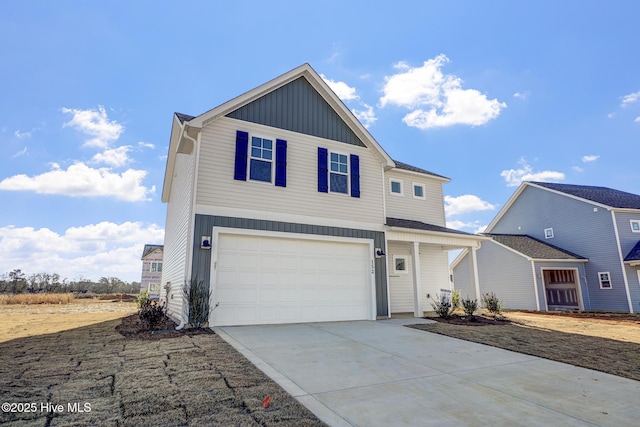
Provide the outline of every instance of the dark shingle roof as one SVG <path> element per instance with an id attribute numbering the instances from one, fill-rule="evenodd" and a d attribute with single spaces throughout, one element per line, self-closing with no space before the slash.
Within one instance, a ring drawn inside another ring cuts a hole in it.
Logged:
<path id="1" fill-rule="evenodd" d="M 400 169 L 416 172 L 442 178 L 449 180 L 449 178 L 434 173 L 405 163 L 394 160 L 394 164 L 395 163 L 397 168 Z"/>
<path id="2" fill-rule="evenodd" d="M 588 260 L 586 258 L 542 241 L 527 235 L 497 234 L 486 233 L 485 235 L 490 237 L 497 242 L 517 251 L 517 252 L 534 259 L 559 260 Z"/>
<path id="3" fill-rule="evenodd" d="M 457 230 L 413 220 L 408 220 L 404 219 L 387 217 L 386 220 L 386 225 L 388 226 L 405 228 L 423 230 L 456 234 L 466 235 L 473 236 L 473 234 Z"/>
<path id="4" fill-rule="evenodd" d="M 531 182 L 531 183 L 591 201 L 615 208 L 623 208 L 640 209 L 640 195 L 603 187 L 578 185 L 564 184 L 541 182 Z"/>
<path id="5" fill-rule="evenodd" d="M 155 245 L 145 244 L 143 251 L 143 253 L 141 259 L 145 257 L 157 249 L 163 249 L 163 245 Z"/>
<path id="6" fill-rule="evenodd" d="M 640 261 L 640 241 L 638 241 L 631 251 L 629 253 L 625 258 L 624 260 L 625 262 L 634 261 Z"/>
<path id="7" fill-rule="evenodd" d="M 192 116 L 176 112 L 175 113 L 176 116 L 182 124 L 183 123 L 186 121 L 189 121 L 195 118 L 195 116 Z"/>

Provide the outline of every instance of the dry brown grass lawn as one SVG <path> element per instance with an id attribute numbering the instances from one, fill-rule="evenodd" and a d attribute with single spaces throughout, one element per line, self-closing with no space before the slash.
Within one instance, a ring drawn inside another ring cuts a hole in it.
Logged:
<path id="1" fill-rule="evenodd" d="M 640 381 L 640 316 L 590 315 L 549 314 L 522 312 L 508 312 L 505 317 L 512 322 L 496 322 L 479 325 L 471 323 L 465 324 L 450 323 L 439 321 L 433 324 L 415 325 L 410 327 L 440 334 L 553 360 L 604 372 Z"/>
<path id="2" fill-rule="evenodd" d="M 15 337 L 15 331 L 0 330 L 0 382 L 0 402 L 36 404 L 36 412 L 0 412 L 0 426 L 202 426 L 207 425 L 262 426 L 268 425 L 317 426 L 324 425 L 308 410 L 215 334 L 182 335 L 156 340 L 127 339 L 115 330 L 122 322 L 120 318 L 47 334 L 36 333 L 49 330 L 45 323 L 26 324 L 30 336 Z M 71 305 L 62 313 L 56 313 L 56 308 L 63 311 L 65 306 L 42 308 L 46 313 L 7 311 L 6 306 L 0 308 L 0 325 L 8 318 L 16 317 L 29 322 L 36 316 L 48 316 L 49 323 L 56 324 L 79 317 L 90 323 L 99 315 L 127 316 L 127 312 L 104 311 L 99 313 L 82 312 L 90 308 Z M 90 404 L 90 412 L 70 412 L 68 405 L 73 403 Z M 47 402 L 63 406 L 62 412 L 55 413 L 42 408 Z M 269 394 L 272 406 L 263 409 L 262 401 Z M 117 303 L 100 303 L 105 307 L 117 307 Z M 14 327 L 21 323 L 16 319 Z"/>

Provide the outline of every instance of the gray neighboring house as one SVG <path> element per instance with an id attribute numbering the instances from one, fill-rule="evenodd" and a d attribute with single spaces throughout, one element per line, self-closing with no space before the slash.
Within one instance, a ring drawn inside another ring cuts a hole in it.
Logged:
<path id="1" fill-rule="evenodd" d="M 539 310 L 572 309 L 630 312 L 640 311 L 640 195 L 603 187 L 524 181 L 486 229 L 485 235 L 492 238 L 492 242 L 484 242 L 479 250 L 463 250 L 451 265 L 455 289 L 459 289 L 463 296 L 494 291 L 504 302 L 506 308 Z M 472 266 L 472 258 L 477 258 L 477 271 Z M 474 273 L 477 277 L 478 289 L 473 284 Z"/>

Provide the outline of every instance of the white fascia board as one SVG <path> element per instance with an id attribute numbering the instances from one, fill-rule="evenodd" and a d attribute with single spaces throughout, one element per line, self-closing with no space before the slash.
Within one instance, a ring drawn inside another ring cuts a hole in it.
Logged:
<path id="1" fill-rule="evenodd" d="M 588 259 L 544 259 L 532 258 L 531 260 L 535 262 L 548 262 L 567 263 L 584 263 L 588 262 Z"/>
<path id="2" fill-rule="evenodd" d="M 611 210 L 616 212 L 617 213 L 631 213 L 640 214 L 640 209 L 626 208 L 612 208 Z"/>
<path id="3" fill-rule="evenodd" d="M 214 108 L 187 122 L 190 127 L 201 128 L 207 124 L 277 89 L 302 76 L 306 79 L 323 98 L 362 140 L 366 146 L 374 151 L 384 167 L 395 167 L 395 164 L 391 158 L 378 143 L 375 139 L 309 64 L 306 63 Z"/>
<path id="4" fill-rule="evenodd" d="M 413 171 L 407 170 L 396 167 L 391 169 L 389 171 L 404 173 L 404 174 L 408 174 L 412 176 L 423 178 L 430 179 L 445 183 L 451 182 L 451 178 L 442 177 L 424 173 Z"/>
<path id="5" fill-rule="evenodd" d="M 179 143 L 182 138 L 182 134 L 184 131 L 184 125 L 179 120 L 175 114 L 174 114 L 168 151 L 163 184 L 163 188 L 161 197 L 161 201 L 165 203 L 169 203 L 169 198 L 175 166 L 176 154 Z"/>
<path id="6" fill-rule="evenodd" d="M 520 183 L 520 185 L 504 205 L 489 224 L 486 228 L 484 232 L 490 234 L 493 228 L 499 221 L 505 213 L 509 210 L 511 206 L 519 196 L 528 184 L 527 182 Z"/>

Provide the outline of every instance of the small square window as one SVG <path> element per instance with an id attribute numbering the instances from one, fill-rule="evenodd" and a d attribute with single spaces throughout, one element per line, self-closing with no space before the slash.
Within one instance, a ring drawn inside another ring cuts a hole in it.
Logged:
<path id="1" fill-rule="evenodd" d="M 394 272 L 397 273 L 406 273 L 407 271 L 407 261 L 406 257 L 399 256 L 395 256 L 393 257 L 394 267 Z"/>
<path id="2" fill-rule="evenodd" d="M 612 284 L 610 278 L 610 272 L 599 272 L 598 274 L 600 286 L 601 289 L 610 289 L 612 288 Z"/>
<path id="3" fill-rule="evenodd" d="M 390 179 L 390 193 L 396 195 L 403 195 L 402 185 L 402 181 L 400 180 L 396 180 L 392 179 L 391 181 Z"/>
<path id="4" fill-rule="evenodd" d="M 414 183 L 413 186 L 413 194 L 414 198 L 424 199 L 425 197 L 425 192 L 424 185 Z"/>
<path id="5" fill-rule="evenodd" d="M 545 239 L 549 239 L 554 237 L 554 233 L 553 228 L 546 228 L 544 231 L 544 233 Z"/>
<path id="6" fill-rule="evenodd" d="M 636 233 L 640 233 L 640 220 L 632 220 L 630 221 L 632 232 Z"/>

